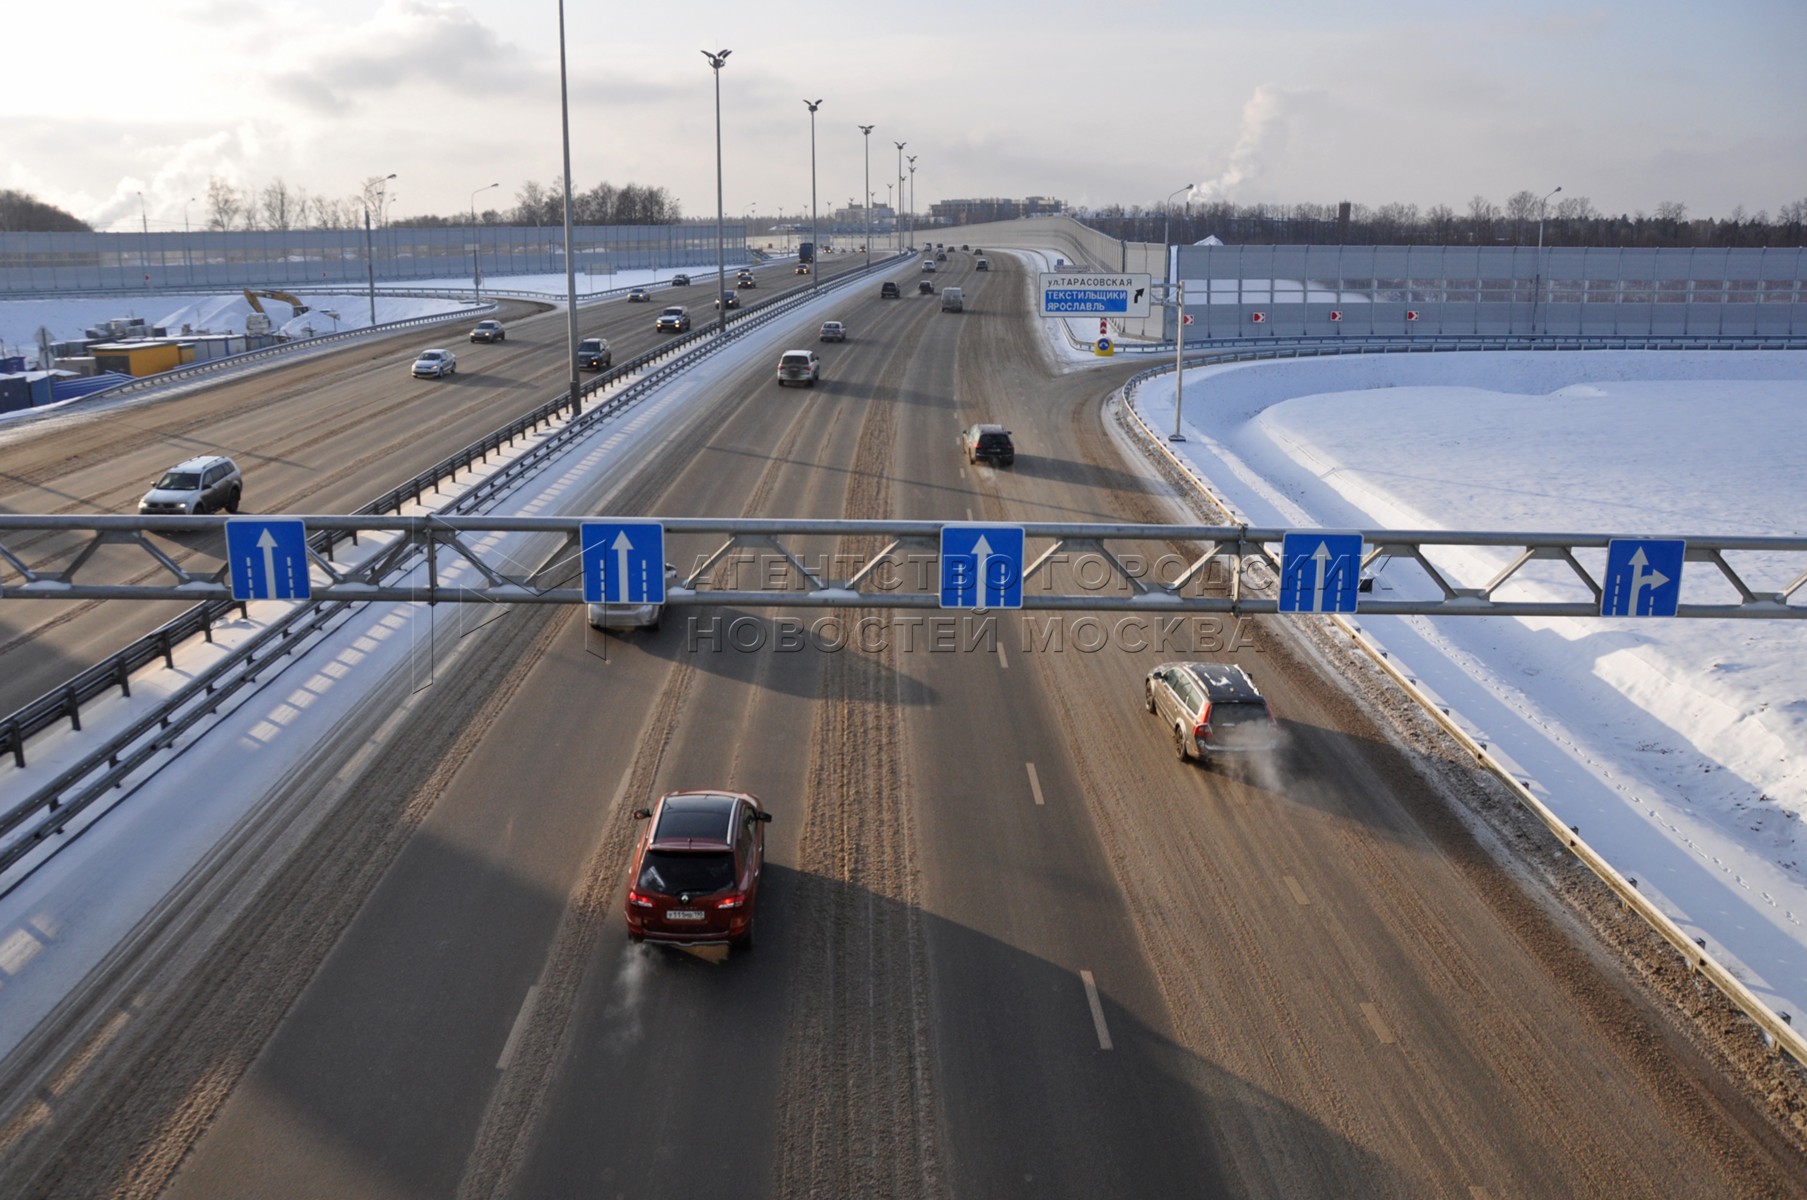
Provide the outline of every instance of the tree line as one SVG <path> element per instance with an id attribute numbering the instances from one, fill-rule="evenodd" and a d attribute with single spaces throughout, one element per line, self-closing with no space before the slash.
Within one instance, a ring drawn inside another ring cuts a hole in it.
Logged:
<path id="1" fill-rule="evenodd" d="M 367 213 L 374 224 L 401 227 L 432 227 L 469 225 L 562 225 L 562 176 L 547 184 L 529 180 L 515 194 L 515 204 L 507 209 L 491 206 L 448 214 L 393 215 L 387 177 L 371 175 L 353 195 L 339 197 L 311 194 L 277 177 L 260 187 L 239 188 L 217 177 L 209 180 L 206 198 L 207 228 L 217 230 L 345 229 L 361 227 Z M 574 221 L 582 225 L 647 225 L 671 223 L 682 219 L 679 203 L 662 187 L 603 182 L 573 195 Z"/>
<path id="2" fill-rule="evenodd" d="M 23 192 L 9 188 L 0 190 L 0 232 L 89 232 L 92 228 L 89 224 L 58 207 L 41 201 Z"/>
<path id="3" fill-rule="evenodd" d="M 1614 215 L 1601 212 L 1586 196 L 1544 198 L 1527 190 L 1512 194 L 1502 206 L 1477 193 L 1461 211 L 1447 205 L 1383 204 L 1240 204 L 1219 200 L 1186 206 L 1113 206 L 1083 211 L 1080 219 L 1114 237 L 1139 241 L 1194 243 L 1212 235 L 1227 243 L 1307 245 L 1538 245 L 1540 235 L 1545 246 L 1629 247 L 1733 247 L 1800 246 L 1807 235 L 1807 198 L 1785 202 L 1774 211 L 1749 212 L 1741 205 L 1722 218 L 1690 217 L 1685 202 L 1663 201 L 1647 211 Z"/>

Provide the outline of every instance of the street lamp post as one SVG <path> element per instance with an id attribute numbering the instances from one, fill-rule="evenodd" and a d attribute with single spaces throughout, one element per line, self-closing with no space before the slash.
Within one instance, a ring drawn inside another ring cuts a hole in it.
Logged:
<path id="1" fill-rule="evenodd" d="M 903 192 L 905 177 L 903 167 L 903 151 L 907 143 L 902 141 L 894 142 L 898 152 L 898 166 L 896 180 L 896 191 L 897 201 L 893 214 L 894 228 L 898 252 L 902 251 L 903 224 L 898 220 L 895 208 L 903 205 Z"/>
<path id="2" fill-rule="evenodd" d="M 812 101 L 805 99 L 810 115 L 811 163 L 811 197 L 810 201 L 812 252 L 814 259 L 811 265 L 812 289 L 819 289 L 822 251 L 818 232 L 816 154 L 816 114 L 822 99 Z"/>
<path id="3" fill-rule="evenodd" d="M 910 248 L 914 250 L 914 237 L 916 229 L 914 221 L 914 178 L 916 171 L 915 163 L 917 156 L 907 156 L 909 164 L 909 198 L 907 207 L 909 212 L 909 234 Z"/>
<path id="4" fill-rule="evenodd" d="M 370 323 L 373 327 L 377 323 L 376 314 L 374 279 L 374 258 L 372 240 L 372 219 L 371 210 L 368 200 L 368 191 L 366 191 L 365 220 L 367 275 Z M 396 174 L 392 173 L 385 177 L 383 182 L 396 178 Z"/>
<path id="5" fill-rule="evenodd" d="M 485 191 L 499 187 L 499 181 L 473 190 L 470 197 L 470 221 L 473 231 L 473 274 L 475 298 L 480 301 L 481 289 L 480 246 L 475 228 L 476 224 L 474 205 L 475 196 Z"/>
<path id="6" fill-rule="evenodd" d="M 724 49 L 717 52 L 701 51 L 712 67 L 715 89 L 716 145 L 718 208 L 717 239 L 718 251 L 718 284 L 716 300 L 719 313 L 719 324 L 722 335 L 726 336 L 728 315 L 725 293 L 725 225 L 722 156 L 720 85 L 720 71 L 732 51 Z"/>
<path id="7" fill-rule="evenodd" d="M 562 205 L 564 256 L 567 290 L 567 363 L 569 371 L 568 393 L 573 419 L 582 414 L 582 388 L 577 360 L 578 320 L 576 300 L 570 129 L 564 0 L 559 0 L 559 38 L 563 191 Z"/>
<path id="8" fill-rule="evenodd" d="M 1539 202 L 1539 216 L 1537 254 L 1537 276 L 1533 302 L 1533 317 L 1532 324 L 1533 334 L 1537 331 L 1538 308 L 1541 302 L 1546 311 L 1545 319 L 1547 323 L 1547 301 L 1544 297 L 1546 282 L 1543 251 L 1545 218 L 1548 200 L 1563 190 L 1560 185 L 1543 196 Z"/>
<path id="9" fill-rule="evenodd" d="M 858 125 L 864 136 L 865 152 L 865 193 L 863 202 L 865 231 L 865 246 L 866 264 L 869 272 L 871 264 L 871 214 L 872 194 L 870 184 L 870 134 L 876 125 Z"/>
<path id="10" fill-rule="evenodd" d="M 1170 298 L 1174 296 L 1174 257 L 1171 247 L 1171 205 L 1173 198 L 1183 193 L 1189 193 L 1196 185 L 1189 183 L 1176 189 L 1168 196 L 1164 205 L 1164 213 L 1165 219 L 1163 237 L 1164 274 L 1167 282 L 1167 291 Z M 1182 340 L 1181 310 L 1175 309 L 1175 331 L 1176 343 Z"/>

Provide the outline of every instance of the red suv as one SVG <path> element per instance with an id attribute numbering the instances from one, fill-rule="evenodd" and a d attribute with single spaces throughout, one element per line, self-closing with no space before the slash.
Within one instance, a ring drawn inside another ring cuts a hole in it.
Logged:
<path id="1" fill-rule="evenodd" d="M 649 823 L 632 859 L 625 910 L 629 940 L 686 945 L 728 944 L 745 950 L 753 945 L 756 901 L 763 856 L 763 827 L 771 818 L 754 795 L 722 791 L 686 791 L 663 795 L 652 809 L 636 809 L 634 817 Z"/>

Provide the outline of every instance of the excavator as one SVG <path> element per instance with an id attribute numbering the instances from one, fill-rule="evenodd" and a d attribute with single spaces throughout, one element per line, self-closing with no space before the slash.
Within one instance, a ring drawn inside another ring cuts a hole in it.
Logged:
<path id="1" fill-rule="evenodd" d="M 242 292 L 253 311 L 246 318 L 246 334 L 268 334 L 274 326 L 260 303 L 259 297 L 272 299 L 291 305 L 295 317 L 309 312 L 309 307 L 292 294 L 269 290 L 254 290 L 246 288 Z"/>

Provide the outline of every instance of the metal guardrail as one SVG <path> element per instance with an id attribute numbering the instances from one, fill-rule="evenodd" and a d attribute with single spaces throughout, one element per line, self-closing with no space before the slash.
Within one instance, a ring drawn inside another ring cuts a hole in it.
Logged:
<path id="1" fill-rule="evenodd" d="M 253 678 L 269 655 L 257 656 L 276 639 L 283 654 L 296 649 L 305 635 L 355 600 L 345 599 L 332 604 L 298 607 L 206 674 L 200 704 L 192 685 L 134 725 L 135 734 L 112 737 L 51 783 L 7 811 L 0 829 L 14 831 L 15 841 L 0 852 L 0 871 L 64 828 L 73 814 L 92 805 L 124 777 L 115 769 L 126 760 L 140 765 L 171 740 L 157 729 L 187 728 L 219 707 L 212 695 L 229 693 L 247 671 Z M 842 286 L 850 286 L 898 261 L 896 257 L 730 314 L 725 338 L 700 329 L 637 357 L 583 384 L 580 395 L 587 396 L 647 367 L 657 365 L 449 503 L 444 512 L 467 513 L 496 496 L 600 422 L 632 406 L 676 374 L 733 342 L 736 333 L 767 323 Z M 172 664 L 175 645 L 198 632 L 209 636 L 212 623 L 237 604 L 216 598 L 202 603 L 0 721 L 0 754 L 10 750 L 17 765 L 24 766 L 26 739 L 63 719 L 79 730 L 81 705 L 117 687 L 129 695 L 130 672 L 159 657 Z M 564 412 L 572 404 L 567 392 L 338 520 L 354 527 L 322 528 L 309 536 L 309 552 L 330 563 L 335 544 L 353 536 L 358 519 L 393 513 Z M 422 543 L 416 553 L 387 555 L 384 563 L 390 571 L 405 571 L 430 544 Z M 126 748 L 149 735 L 154 743 L 143 756 Z M 24 563 L 8 552 L 0 560 L 29 576 Z M 165 557 L 159 560 L 180 573 L 181 568 Z M 192 720 L 179 715 L 194 707 Z"/>
<path id="2" fill-rule="evenodd" d="M 1778 1013 L 1752 991 L 1728 967 L 1706 952 L 1704 943 L 1693 938 L 1639 890 L 1636 879 L 1622 873 L 1541 800 L 1532 787 L 1535 782 L 1473 731 L 1466 729 L 1451 708 L 1403 666 L 1356 620 L 1333 614 L 1324 618 L 1339 630 L 1487 771 L 1500 779 L 1527 810 L 1543 823 L 1553 836 L 1676 951 L 1692 969 L 1706 978 L 1761 1029 L 1768 1040 L 1796 1062 L 1807 1063 L 1807 1036 L 1793 1027 L 1789 1014 Z M 1188 478 L 1217 509 L 1235 518 L 1236 507 L 1190 464 L 1174 453 L 1164 436 L 1149 425 L 1136 408 L 1133 393 L 1147 381 L 1176 369 L 1168 365 L 1139 373 L 1123 384 L 1124 407 L 1153 450 Z"/>

